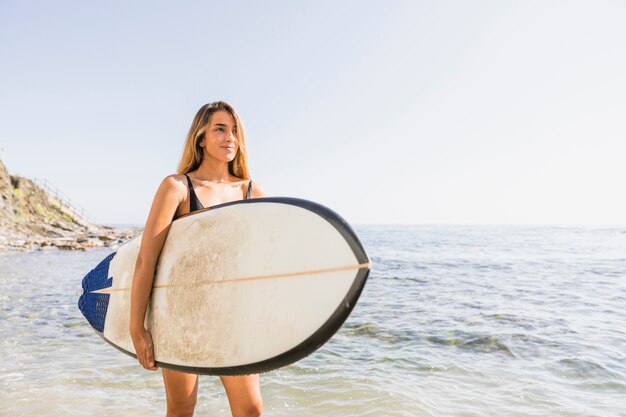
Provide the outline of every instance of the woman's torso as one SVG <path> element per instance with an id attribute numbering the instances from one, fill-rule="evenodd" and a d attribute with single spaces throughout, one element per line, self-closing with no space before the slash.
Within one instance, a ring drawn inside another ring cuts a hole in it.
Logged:
<path id="1" fill-rule="evenodd" d="M 186 189 L 185 198 L 179 205 L 174 216 L 174 220 L 189 213 L 216 205 L 250 198 L 252 190 L 252 180 L 242 180 L 224 184 L 218 184 L 207 182 L 200 184 L 187 174 L 179 176 Z"/>

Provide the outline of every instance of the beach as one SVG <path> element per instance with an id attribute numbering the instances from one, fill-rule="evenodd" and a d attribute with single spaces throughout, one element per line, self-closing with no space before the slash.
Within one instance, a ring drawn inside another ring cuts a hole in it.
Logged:
<path id="1" fill-rule="evenodd" d="M 264 415 L 271 416 L 584 416 L 622 416 L 626 407 L 626 332 L 623 324 L 626 320 L 626 228 L 608 227 L 508 226 L 386 226 L 364 225 L 355 227 L 374 265 L 360 300 L 342 328 L 324 346 L 299 362 L 261 375 Z M 82 277 L 112 250 L 98 247 L 84 251 L 40 250 L 4 253 L 0 258 L 0 356 L 0 416 L 151 416 L 164 414 L 165 400 L 160 372 L 143 371 L 134 360 L 107 344 L 89 327 L 75 305 Z M 201 376 L 197 415 L 230 416 L 227 399 L 217 377 Z"/>

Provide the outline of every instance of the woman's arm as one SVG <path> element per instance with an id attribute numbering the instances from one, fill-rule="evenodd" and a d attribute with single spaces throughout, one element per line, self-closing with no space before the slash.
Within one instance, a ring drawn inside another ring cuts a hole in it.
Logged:
<path id="1" fill-rule="evenodd" d="M 144 368 L 156 371 L 151 334 L 144 327 L 145 315 L 152 288 L 156 264 L 162 249 L 172 221 L 179 205 L 184 198 L 184 189 L 176 179 L 174 174 L 165 178 L 161 183 L 156 193 L 144 230 L 138 257 L 136 262 L 131 292 L 130 319 L 130 331 L 138 360 Z"/>

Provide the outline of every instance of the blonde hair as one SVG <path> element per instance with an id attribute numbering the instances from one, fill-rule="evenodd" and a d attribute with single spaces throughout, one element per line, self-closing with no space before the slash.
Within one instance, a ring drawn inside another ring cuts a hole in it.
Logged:
<path id="1" fill-rule="evenodd" d="M 242 122 L 234 108 L 229 104 L 223 101 L 214 102 L 206 104 L 199 109 L 193 120 L 185 141 L 181 158 L 179 162 L 177 172 L 180 174 L 185 174 L 198 168 L 203 160 L 203 150 L 200 145 L 205 133 L 209 127 L 212 115 L 216 112 L 221 110 L 229 113 L 233 118 L 237 127 L 236 134 L 238 146 L 238 150 L 234 159 L 228 163 L 228 169 L 231 174 L 243 179 L 249 179 L 249 172 L 247 164 L 247 156 L 246 137 L 244 127 Z"/>

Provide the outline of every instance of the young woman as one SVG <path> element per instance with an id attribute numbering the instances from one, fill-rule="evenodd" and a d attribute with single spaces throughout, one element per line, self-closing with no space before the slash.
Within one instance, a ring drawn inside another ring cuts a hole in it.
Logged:
<path id="1" fill-rule="evenodd" d="M 249 179 L 245 133 L 241 120 L 232 106 L 222 101 L 207 104 L 201 107 L 194 118 L 185 143 L 177 174 L 170 175 L 163 179 L 156 193 L 145 226 L 132 284 L 130 330 L 138 360 L 143 367 L 150 370 L 156 370 L 151 334 L 144 328 L 144 321 L 153 281 L 156 264 L 172 221 L 181 216 L 198 209 L 232 201 L 265 196 L 262 187 Z M 260 416 L 262 411 L 262 399 L 260 391 L 260 376 L 255 374 L 242 376 L 220 376 L 221 380 L 226 391 L 233 417 Z M 167 401 L 167 417 L 193 415 L 197 397 L 198 375 L 162 369 Z"/>

